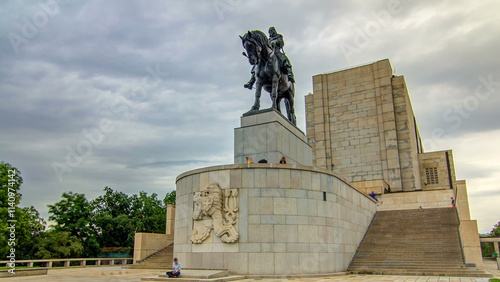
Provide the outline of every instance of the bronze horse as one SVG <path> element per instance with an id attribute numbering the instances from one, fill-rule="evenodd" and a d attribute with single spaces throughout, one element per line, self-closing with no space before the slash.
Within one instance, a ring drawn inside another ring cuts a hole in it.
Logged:
<path id="1" fill-rule="evenodd" d="M 288 120 L 294 125 L 296 125 L 296 119 L 294 111 L 294 83 L 290 81 L 287 74 L 282 67 L 282 63 L 279 58 L 274 52 L 269 43 L 268 38 L 264 33 L 258 30 L 248 31 L 244 36 L 240 36 L 243 46 L 246 50 L 249 63 L 255 67 L 254 69 L 256 82 L 255 101 L 249 112 L 259 111 L 260 105 L 260 100 L 262 88 L 270 93 L 272 101 L 272 107 L 281 113 L 280 104 L 281 100 L 285 98 L 285 104 Z"/>

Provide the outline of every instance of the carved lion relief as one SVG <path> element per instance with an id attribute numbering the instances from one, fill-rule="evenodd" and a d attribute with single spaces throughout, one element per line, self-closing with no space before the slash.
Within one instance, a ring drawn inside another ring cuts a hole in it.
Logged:
<path id="1" fill-rule="evenodd" d="M 193 193 L 194 208 L 193 217 L 193 230 L 190 239 L 193 244 L 202 244 L 204 240 L 209 237 L 212 229 L 214 230 L 216 236 L 221 237 L 222 242 L 227 243 L 234 243 L 238 241 L 239 235 L 234 227 L 236 221 L 238 209 L 238 188 L 222 189 L 216 184 L 210 184 L 199 192 Z"/>

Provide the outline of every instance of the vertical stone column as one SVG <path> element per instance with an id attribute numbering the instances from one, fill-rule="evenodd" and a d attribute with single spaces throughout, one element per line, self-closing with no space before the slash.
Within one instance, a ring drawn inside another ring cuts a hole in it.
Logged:
<path id="1" fill-rule="evenodd" d="M 402 191 L 401 167 L 400 162 L 398 140 L 396 126 L 395 108 L 392 85 L 392 69 L 388 60 L 383 60 L 373 64 L 373 76 L 375 84 L 375 88 L 376 106 L 378 118 L 380 137 L 380 147 L 381 151 L 383 175 L 384 179 L 389 185 L 392 192 Z"/>
<path id="2" fill-rule="evenodd" d="M 461 220 L 459 227 L 459 232 L 461 239 L 463 252 L 465 259 L 466 263 L 471 263 L 476 264 L 477 269 L 483 269 L 483 264 L 479 237 L 477 225 L 477 220 Z"/>
<path id="3" fill-rule="evenodd" d="M 497 253 L 499 252 L 499 248 L 500 242 L 494 242 L 494 248 Z M 497 269 L 500 270 L 500 258 L 498 257 L 496 258 L 497 264 Z"/>
<path id="4" fill-rule="evenodd" d="M 494 249 L 494 253 L 495 252 L 500 255 L 499 246 L 500 242 L 493 242 Z"/>
<path id="5" fill-rule="evenodd" d="M 169 204 L 168 203 L 166 210 L 166 234 L 168 235 L 172 235 L 174 234 L 175 226 L 175 205 Z"/>

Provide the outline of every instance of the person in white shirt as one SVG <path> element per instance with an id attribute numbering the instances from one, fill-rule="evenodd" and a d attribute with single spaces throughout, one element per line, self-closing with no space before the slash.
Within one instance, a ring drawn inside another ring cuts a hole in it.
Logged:
<path id="1" fill-rule="evenodd" d="M 165 273 L 171 278 L 175 278 L 179 276 L 180 275 L 181 267 L 181 263 L 177 261 L 179 260 L 176 258 L 174 258 L 174 262 L 172 264 L 172 271 L 169 271 Z"/>

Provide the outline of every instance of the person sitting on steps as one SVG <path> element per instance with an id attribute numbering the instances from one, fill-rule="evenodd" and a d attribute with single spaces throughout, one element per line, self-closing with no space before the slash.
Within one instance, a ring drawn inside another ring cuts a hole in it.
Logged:
<path id="1" fill-rule="evenodd" d="M 181 272 L 181 265 L 177 258 L 174 258 L 174 262 L 172 264 L 172 271 L 169 271 L 165 273 L 170 277 L 168 278 L 175 278 L 179 276 Z"/>

